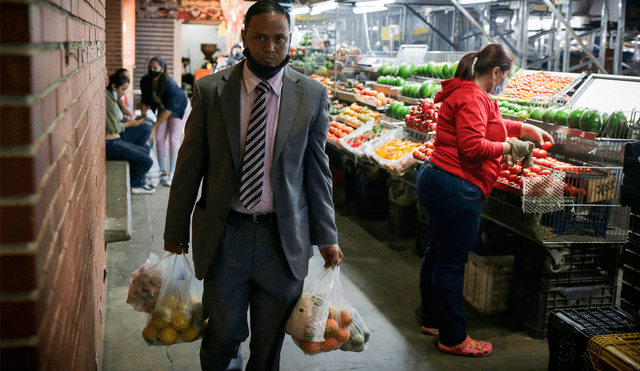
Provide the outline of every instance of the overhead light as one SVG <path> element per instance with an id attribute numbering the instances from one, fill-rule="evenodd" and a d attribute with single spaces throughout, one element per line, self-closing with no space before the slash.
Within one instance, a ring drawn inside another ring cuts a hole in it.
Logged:
<path id="1" fill-rule="evenodd" d="M 357 7 L 380 7 L 388 4 L 395 3 L 395 0 L 374 0 L 370 1 L 359 1 L 355 3 L 356 8 Z"/>
<path id="2" fill-rule="evenodd" d="M 496 19 L 496 23 L 501 24 L 506 22 L 506 18 L 502 17 L 497 17 Z"/>
<path id="3" fill-rule="evenodd" d="M 383 11 L 388 9 L 388 8 L 384 6 L 380 6 L 378 7 L 359 7 L 353 8 L 353 13 L 356 14 L 361 14 L 366 13 Z"/>
<path id="4" fill-rule="evenodd" d="M 307 14 L 310 12 L 310 8 L 307 6 L 303 6 L 301 7 L 295 8 L 290 11 L 291 16 L 292 15 L 296 15 Z"/>
<path id="5" fill-rule="evenodd" d="M 328 1 L 320 3 L 319 3 L 312 5 L 311 11 L 310 14 L 312 15 L 316 15 L 321 13 L 324 11 L 332 10 L 336 9 L 338 5 L 337 2 L 333 1 Z"/>

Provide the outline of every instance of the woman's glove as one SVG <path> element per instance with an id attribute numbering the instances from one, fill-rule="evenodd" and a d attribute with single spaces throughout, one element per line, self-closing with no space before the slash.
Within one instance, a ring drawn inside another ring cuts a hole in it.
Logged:
<path id="1" fill-rule="evenodd" d="M 535 147 L 534 143 L 528 141 L 512 140 L 508 141 L 512 150 L 505 156 L 509 156 L 510 160 L 516 163 L 519 161 L 522 163 L 522 168 L 528 168 L 533 166 L 533 159 L 531 153 Z"/>

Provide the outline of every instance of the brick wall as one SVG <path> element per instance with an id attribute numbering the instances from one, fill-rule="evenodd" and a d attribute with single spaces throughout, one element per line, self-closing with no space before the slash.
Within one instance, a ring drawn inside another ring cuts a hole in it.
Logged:
<path id="1" fill-rule="evenodd" d="M 105 0 L 3 0 L 0 4 L 0 334 L 0 370 L 87 370 L 102 369 L 103 315 L 106 292 L 103 271 L 106 261 L 104 238 L 105 201 L 104 121 L 105 117 Z"/>

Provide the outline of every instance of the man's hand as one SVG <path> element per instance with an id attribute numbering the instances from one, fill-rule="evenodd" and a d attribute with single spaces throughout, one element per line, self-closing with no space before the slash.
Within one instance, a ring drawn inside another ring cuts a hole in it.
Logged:
<path id="1" fill-rule="evenodd" d="M 344 255 L 338 245 L 332 245 L 325 248 L 319 249 L 322 256 L 325 261 L 324 268 L 335 267 L 339 265 Z"/>
<path id="2" fill-rule="evenodd" d="M 164 246 L 164 250 L 173 253 L 177 254 L 188 253 L 188 250 L 189 246 L 187 242 L 187 244 L 179 245 L 176 244 L 165 240 Z"/>

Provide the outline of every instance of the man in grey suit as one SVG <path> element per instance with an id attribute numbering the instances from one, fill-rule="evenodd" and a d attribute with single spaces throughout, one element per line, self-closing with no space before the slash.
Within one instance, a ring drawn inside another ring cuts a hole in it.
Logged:
<path id="1" fill-rule="evenodd" d="M 186 127 L 185 139 L 180 149 L 168 206 L 165 231 L 165 250 L 178 253 L 188 251 L 190 225 L 192 229 L 193 258 L 197 277 L 204 280 L 203 304 L 209 318 L 200 353 L 202 370 L 226 370 L 231 360 L 238 357 L 240 343 L 248 337 L 247 308 L 251 310 L 251 354 L 246 370 L 278 370 L 285 324 L 302 290 L 313 245 L 318 245 L 326 267 L 339 265 L 343 255 L 338 245 L 328 158 L 325 152 L 329 105 L 327 90 L 323 85 L 294 71 L 289 66 L 290 21 L 288 13 L 277 2 L 257 1 L 247 12 L 242 32 L 245 60 L 235 66 L 198 80 L 194 89 L 194 105 Z M 203 191 L 198 199 L 200 183 Z"/>

